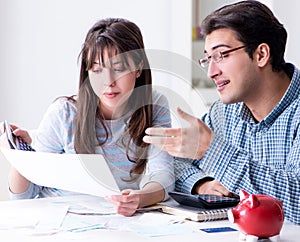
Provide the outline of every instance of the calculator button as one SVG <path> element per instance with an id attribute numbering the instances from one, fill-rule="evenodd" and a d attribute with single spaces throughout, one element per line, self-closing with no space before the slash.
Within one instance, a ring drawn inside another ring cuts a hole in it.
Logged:
<path id="1" fill-rule="evenodd" d="M 19 148 L 20 150 L 29 151 L 36 151 L 28 144 L 20 137 L 18 137 L 19 144 Z"/>

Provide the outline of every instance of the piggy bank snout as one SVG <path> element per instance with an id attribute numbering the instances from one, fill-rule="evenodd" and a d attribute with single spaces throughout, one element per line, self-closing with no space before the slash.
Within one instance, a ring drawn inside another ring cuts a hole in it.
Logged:
<path id="1" fill-rule="evenodd" d="M 239 217 L 239 212 L 235 209 L 229 209 L 227 212 L 229 221 L 232 223 L 236 223 L 238 221 Z"/>

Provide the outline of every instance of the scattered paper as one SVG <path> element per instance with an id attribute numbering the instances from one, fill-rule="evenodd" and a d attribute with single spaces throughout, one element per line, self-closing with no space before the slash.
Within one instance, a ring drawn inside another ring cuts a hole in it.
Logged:
<path id="1" fill-rule="evenodd" d="M 138 226 L 132 229 L 132 230 L 144 236 L 151 237 L 155 237 L 172 235 L 176 235 L 193 233 L 194 231 L 192 228 L 184 224 L 166 224 L 162 225 L 142 226 Z"/>
<path id="2" fill-rule="evenodd" d="M 116 214 L 116 210 L 112 204 L 102 197 L 91 196 L 90 198 L 85 200 L 85 199 L 77 201 L 67 202 L 63 201 L 57 202 L 54 203 L 59 204 L 65 204 L 69 206 L 69 208 L 68 212 L 73 214 L 84 215 L 112 215 Z"/>
<path id="3" fill-rule="evenodd" d="M 0 229 L 19 229 L 23 228 L 47 230 L 47 231 L 51 230 L 55 230 L 59 229 L 66 215 L 68 210 L 68 206 L 62 205 L 61 206 L 57 205 L 47 205 L 40 207 L 34 207 L 12 206 L 17 203 L 11 203 L 11 206 L 6 206 L 0 207 Z"/>
<path id="4" fill-rule="evenodd" d="M 90 230 L 98 229 L 102 229 L 106 227 L 105 226 L 107 219 L 108 218 L 100 219 L 104 217 L 97 216 L 87 215 L 84 216 L 76 214 L 68 214 L 65 218 L 61 227 L 62 232 L 63 231 L 76 232 L 84 232 Z"/>
<path id="5" fill-rule="evenodd" d="M 184 224 L 185 221 L 178 217 L 171 215 L 162 214 L 158 213 L 146 213 L 141 215 L 139 219 L 132 223 L 128 225 L 128 230 L 133 231 L 144 236 L 151 237 L 157 237 L 161 236 L 174 235 L 187 234 L 195 232 L 193 228 Z"/>

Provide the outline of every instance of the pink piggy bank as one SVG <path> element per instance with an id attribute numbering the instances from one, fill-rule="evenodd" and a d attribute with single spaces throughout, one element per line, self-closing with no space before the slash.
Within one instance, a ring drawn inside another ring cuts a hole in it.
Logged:
<path id="1" fill-rule="evenodd" d="M 282 202 L 270 196 L 258 194 L 258 195 L 249 194 L 243 190 L 241 190 L 240 195 L 240 201 L 238 205 L 234 208 L 228 211 L 228 217 L 230 222 L 237 224 L 243 234 L 241 234 L 241 239 L 248 241 L 256 241 L 260 238 L 268 238 L 272 241 L 278 241 L 279 236 L 284 220 L 284 214 L 282 206 Z"/>

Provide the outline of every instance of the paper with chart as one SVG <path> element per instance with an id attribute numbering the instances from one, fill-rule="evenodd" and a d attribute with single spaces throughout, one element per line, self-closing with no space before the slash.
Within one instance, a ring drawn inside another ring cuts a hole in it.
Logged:
<path id="1" fill-rule="evenodd" d="M 33 183 L 43 186 L 56 188 L 76 192 L 100 196 L 119 194 L 120 191 L 106 162 L 103 156 L 99 154 L 62 154 L 38 152 L 34 152 L 17 150 L 4 148 L 0 148 L 2 153 L 9 162 L 14 167 L 25 177 Z"/>

